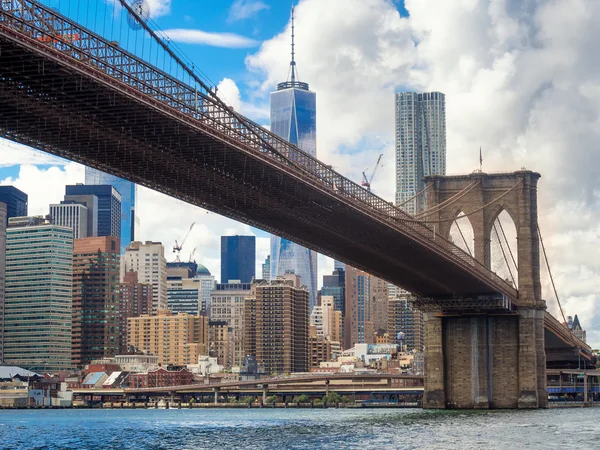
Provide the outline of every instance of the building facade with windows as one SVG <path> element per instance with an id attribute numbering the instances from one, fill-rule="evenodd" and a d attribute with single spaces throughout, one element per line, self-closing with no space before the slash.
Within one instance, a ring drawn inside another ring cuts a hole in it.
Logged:
<path id="1" fill-rule="evenodd" d="M 135 240 L 135 231 L 138 220 L 136 214 L 136 194 L 137 196 L 136 184 L 127 180 L 105 173 L 93 168 L 86 167 L 85 172 L 85 185 L 112 185 L 120 193 L 121 199 L 120 230 L 121 254 L 124 254 L 127 246 Z"/>
<path id="2" fill-rule="evenodd" d="M 119 316 L 120 338 L 120 352 L 125 354 L 128 350 L 127 339 L 127 328 L 128 324 L 127 319 L 130 317 L 137 317 L 149 314 L 152 310 L 153 292 L 151 283 L 139 283 L 137 272 L 126 272 L 123 280 L 119 286 L 119 304 L 120 312 Z"/>
<path id="3" fill-rule="evenodd" d="M 167 278 L 166 261 L 164 254 L 164 248 L 162 243 L 147 241 L 143 243 L 135 241 L 128 246 L 121 260 L 121 280 L 124 280 L 125 274 L 132 271 L 137 273 L 139 282 L 151 284 L 153 299 L 151 313 L 155 313 L 161 310 L 168 310 Z"/>
<path id="4" fill-rule="evenodd" d="M 225 322 L 229 328 L 228 336 L 229 344 L 228 352 L 224 360 L 218 362 L 228 368 L 241 365 L 245 356 L 244 349 L 244 310 L 246 297 L 250 294 L 251 284 L 247 283 L 231 282 L 233 283 L 218 283 L 211 294 L 211 301 L 210 320 L 216 322 Z"/>
<path id="5" fill-rule="evenodd" d="M 23 217 L 28 215 L 28 195 L 13 186 L 0 186 L 0 202 L 5 204 L 7 212 L 6 211 L 5 226 L 8 222 L 8 219 L 12 217 Z"/>
<path id="6" fill-rule="evenodd" d="M 6 243 L 6 277 L 5 300 L 4 341 L 4 362 L 28 368 L 35 371 L 54 371 L 71 369 L 73 260 L 73 229 L 47 223 L 42 216 L 9 221 Z"/>
<path id="7" fill-rule="evenodd" d="M 85 205 L 78 203 L 63 203 L 59 204 L 50 204 L 50 210 L 51 222 L 56 225 L 68 227 L 72 229 L 74 233 L 74 239 L 82 239 L 95 236 L 93 235 L 88 235 L 88 209 Z"/>
<path id="8" fill-rule="evenodd" d="M 396 164 L 396 205 L 413 215 L 424 209 L 424 196 L 415 196 L 424 189 L 424 177 L 431 175 L 446 175 L 446 135 L 445 112 L 445 94 L 438 92 L 421 93 L 409 92 L 400 92 L 395 94 Z"/>
<path id="9" fill-rule="evenodd" d="M 238 280 L 243 283 L 251 283 L 255 276 L 256 260 L 256 240 L 255 236 L 221 236 L 221 283 L 227 283 L 231 280 Z"/>
<path id="10" fill-rule="evenodd" d="M 193 316 L 186 313 L 174 314 L 167 310 L 163 310 L 154 315 L 146 315 L 128 318 L 128 345 L 132 345 L 139 351 L 143 351 L 158 356 L 158 363 L 163 365 L 170 364 L 176 365 L 195 364 L 199 355 L 206 355 L 208 350 L 208 318 L 201 316 Z"/>
<path id="11" fill-rule="evenodd" d="M 0 201 L 0 365 L 3 361 L 4 335 L 3 331 L 4 327 L 5 290 L 5 281 L 6 259 L 6 245 L 7 205 Z"/>
<path id="12" fill-rule="evenodd" d="M 120 263 L 119 237 L 107 236 L 109 237 L 94 237 L 74 240 L 73 261 L 73 283 L 72 356 L 73 366 L 82 367 L 94 360 L 112 357 L 119 353 L 121 332 L 119 319 L 120 309 L 119 285 Z"/>
<path id="13" fill-rule="evenodd" d="M 294 274 L 287 274 L 277 278 L 269 283 L 263 280 L 259 280 L 253 284 L 251 294 L 246 298 L 244 314 L 245 350 L 246 355 L 254 355 L 259 365 L 263 367 L 266 373 L 282 374 L 296 372 L 307 372 L 309 368 L 309 294 L 306 288 L 302 285 L 299 277 Z"/>
<path id="14" fill-rule="evenodd" d="M 88 197 L 93 196 L 97 197 L 97 215 L 95 220 L 97 221 L 97 236 L 112 236 L 120 239 L 121 231 L 121 195 L 117 189 L 110 185 L 87 185 L 79 184 L 75 185 L 67 185 L 65 199 L 75 197 Z"/>

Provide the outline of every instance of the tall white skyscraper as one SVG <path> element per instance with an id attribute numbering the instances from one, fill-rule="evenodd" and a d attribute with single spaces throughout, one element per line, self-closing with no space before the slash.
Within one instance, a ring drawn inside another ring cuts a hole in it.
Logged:
<path id="1" fill-rule="evenodd" d="M 445 114 L 445 95 L 439 92 L 421 93 L 407 92 L 395 93 L 396 143 L 396 204 L 412 215 L 424 209 L 424 196 L 413 197 L 424 188 L 424 177 L 430 175 L 446 175 L 446 137 Z"/>
<path id="2" fill-rule="evenodd" d="M 271 129 L 274 133 L 293 144 L 312 156 L 316 156 L 316 94 L 309 90 L 309 84 L 296 79 L 296 67 L 294 57 L 294 18 L 292 9 L 292 57 L 290 65 L 290 80 L 278 84 L 277 91 L 271 93 L 270 106 Z M 306 286 L 309 292 L 310 310 L 316 304 L 317 286 L 317 252 L 276 236 L 271 236 L 270 280 L 274 279 L 287 273 L 294 273 L 300 277 L 301 283 Z"/>
<path id="3" fill-rule="evenodd" d="M 88 235 L 88 208 L 82 204 L 72 203 L 64 203 L 60 204 L 50 204 L 50 214 L 52 223 L 59 226 L 63 226 L 71 228 L 74 233 L 74 239 L 81 239 L 89 237 L 93 237 Z"/>
<path id="4" fill-rule="evenodd" d="M 155 314 L 160 310 L 164 310 L 168 309 L 167 279 L 166 260 L 164 254 L 164 248 L 162 243 L 146 241 L 145 243 L 135 241 L 130 243 L 121 259 L 121 282 L 127 272 L 137 272 L 139 282 L 152 284 L 153 290 L 152 313 Z"/>

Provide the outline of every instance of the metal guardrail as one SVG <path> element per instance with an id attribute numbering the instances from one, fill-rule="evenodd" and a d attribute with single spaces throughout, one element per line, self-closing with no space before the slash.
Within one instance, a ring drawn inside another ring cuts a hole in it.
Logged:
<path id="1" fill-rule="evenodd" d="M 205 88 L 191 87 L 91 31 L 77 24 L 61 14 L 35 1 L 29 0 L 3 0 L 1 4 L 0 27 L 5 34 L 12 31 L 12 38 L 29 38 L 29 44 L 62 60 L 68 58 L 72 65 L 97 77 L 100 73 L 108 76 L 112 85 L 137 97 L 141 94 L 171 110 L 178 118 L 235 147 L 262 159 L 335 198 L 351 205 L 356 209 L 420 243 L 424 247 L 471 273 L 485 284 L 513 299 L 518 298 L 518 292 L 509 284 L 453 243 L 442 238 L 426 225 L 417 223 L 413 217 L 338 173 L 330 167 L 255 123 L 235 112 Z M 109 81 L 104 77 L 103 82 Z"/>

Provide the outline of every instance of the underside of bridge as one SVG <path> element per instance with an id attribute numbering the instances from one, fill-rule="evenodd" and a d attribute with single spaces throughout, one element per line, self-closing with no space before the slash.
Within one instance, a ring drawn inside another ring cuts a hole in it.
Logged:
<path id="1" fill-rule="evenodd" d="M 207 115 L 198 118 L 183 112 L 194 95 L 193 89 L 176 85 L 175 81 L 147 66 L 97 36 L 85 37 L 87 32 L 52 16 L 54 12 L 45 9 L 40 13 L 52 18 L 52 24 L 61 24 L 62 33 L 79 36 L 80 41 L 65 43 L 46 36 L 47 30 L 24 27 L 7 14 L 0 23 L 0 136 L 116 175 L 182 200 L 286 238 L 362 269 L 424 297 L 451 298 L 499 295 L 494 283 L 504 284 L 483 271 L 476 272 L 477 264 L 457 261 L 452 252 L 464 253 L 454 248 L 445 252 L 428 238 L 433 232 L 404 214 L 405 223 L 366 205 L 363 198 L 374 198 L 382 204 L 394 208 L 348 180 L 335 182 L 328 186 L 289 159 L 273 157 L 270 151 L 259 151 L 244 144 L 241 132 L 218 126 L 220 118 Z M 326 167 L 322 163 L 311 161 L 317 167 Z M 508 293 L 515 292 L 508 286 L 503 286 Z"/>

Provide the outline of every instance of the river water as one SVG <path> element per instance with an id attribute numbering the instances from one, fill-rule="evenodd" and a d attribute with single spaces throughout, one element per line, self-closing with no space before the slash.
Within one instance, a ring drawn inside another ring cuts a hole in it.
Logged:
<path id="1" fill-rule="evenodd" d="M 272 409 L 120 410 L 0 410 L 0 448 L 5 449 L 256 449 L 410 449 L 414 448 L 437 449 L 575 449 L 600 448 L 600 408 L 523 411 L 430 411 L 414 409 Z"/>

